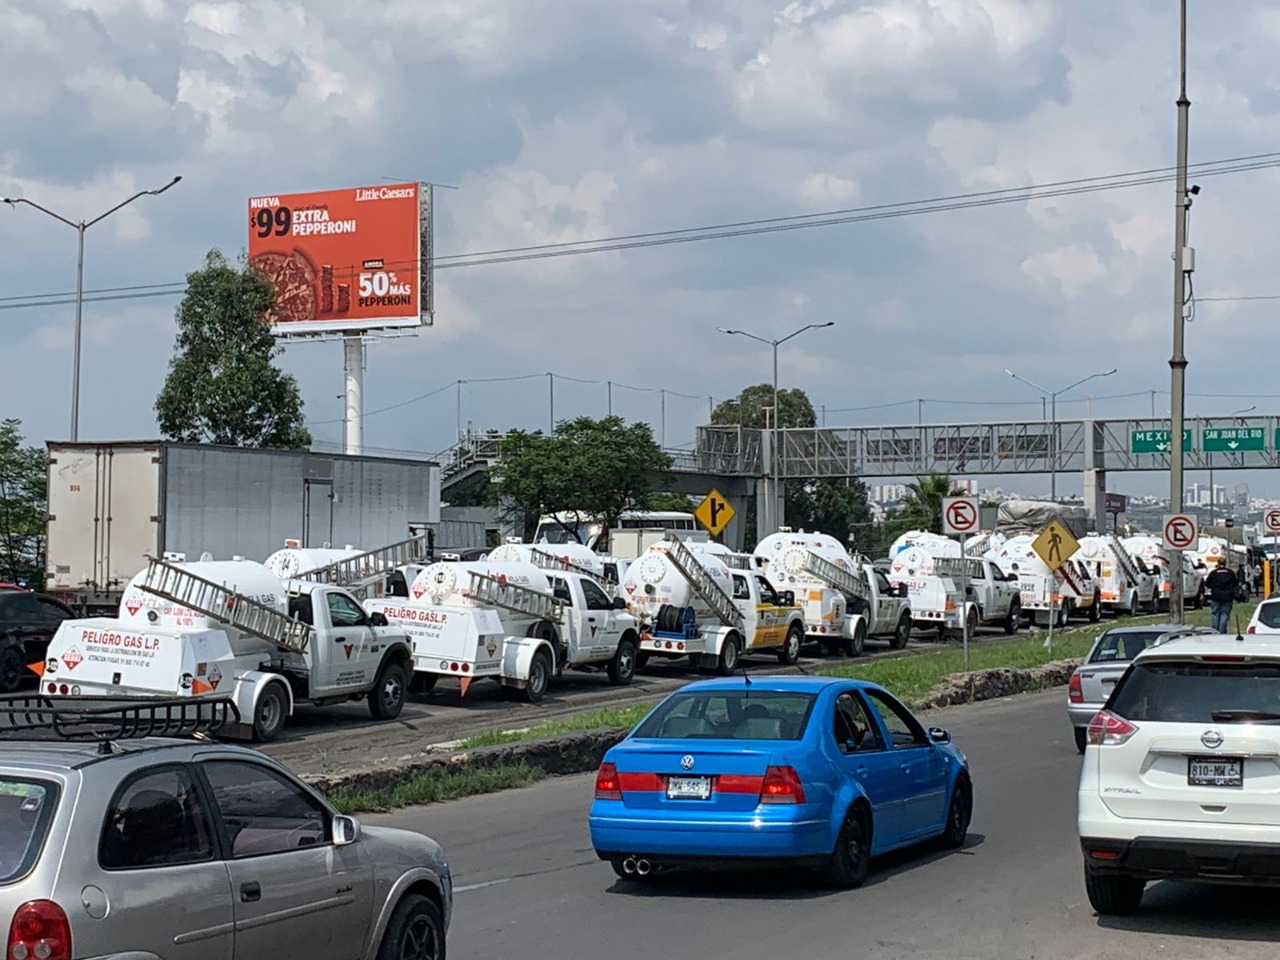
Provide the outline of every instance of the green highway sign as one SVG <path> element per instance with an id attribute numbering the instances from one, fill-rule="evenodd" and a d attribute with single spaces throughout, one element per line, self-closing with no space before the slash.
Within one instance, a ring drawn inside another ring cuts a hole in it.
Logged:
<path id="1" fill-rule="evenodd" d="M 1137 430 L 1131 431 L 1131 453 L 1136 454 L 1145 453 L 1149 454 L 1168 453 L 1171 448 L 1171 430 L 1157 430 Z M 1192 448 L 1192 429 L 1184 429 L 1183 436 L 1183 452 L 1189 452 Z"/>
<path id="2" fill-rule="evenodd" d="M 1260 451 L 1265 448 L 1265 433 L 1263 427 L 1240 427 L 1236 428 L 1203 428 L 1202 433 L 1202 448 L 1204 452 L 1227 452 Z"/>

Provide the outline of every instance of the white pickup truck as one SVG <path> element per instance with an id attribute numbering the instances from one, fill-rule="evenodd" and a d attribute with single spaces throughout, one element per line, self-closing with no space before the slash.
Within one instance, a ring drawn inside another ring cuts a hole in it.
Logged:
<path id="1" fill-rule="evenodd" d="M 1001 625 L 1007 635 L 1015 634 L 1019 628 L 1022 613 L 1019 577 L 1014 573 L 1007 574 L 993 561 L 987 558 L 939 558 L 934 569 L 960 584 L 967 575 L 968 598 L 976 604 L 978 623 Z"/>

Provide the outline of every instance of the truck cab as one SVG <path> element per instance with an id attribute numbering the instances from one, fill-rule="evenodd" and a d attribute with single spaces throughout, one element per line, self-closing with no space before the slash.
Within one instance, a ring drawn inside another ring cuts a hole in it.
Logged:
<path id="1" fill-rule="evenodd" d="M 1019 580 L 1016 574 L 1007 574 L 993 561 L 987 558 L 966 557 L 950 561 L 939 560 L 939 569 L 959 582 L 967 582 L 968 599 L 977 605 L 977 620 L 982 624 L 1000 624 L 1008 635 L 1016 633 L 1020 625 L 1021 613 L 1021 594 Z M 961 562 L 965 565 L 963 578 L 957 579 L 958 566 Z"/>

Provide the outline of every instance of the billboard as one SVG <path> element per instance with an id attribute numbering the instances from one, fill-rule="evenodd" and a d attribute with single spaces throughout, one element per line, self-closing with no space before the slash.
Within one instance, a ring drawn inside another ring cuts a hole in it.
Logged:
<path id="1" fill-rule="evenodd" d="M 248 200 L 248 253 L 251 266 L 274 283 L 277 302 L 268 316 L 275 334 L 281 337 L 416 326 L 431 323 L 431 189 L 415 182 L 307 193 L 257 196 Z"/>

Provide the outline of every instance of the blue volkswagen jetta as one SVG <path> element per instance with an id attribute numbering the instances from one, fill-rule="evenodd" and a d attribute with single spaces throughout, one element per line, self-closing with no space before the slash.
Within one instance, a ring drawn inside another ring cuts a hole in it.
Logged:
<path id="1" fill-rule="evenodd" d="M 623 879 L 641 878 L 670 867 L 729 868 L 772 864 L 818 868 L 831 885 L 851 889 L 866 880 L 870 857 L 934 839 L 955 848 L 965 841 L 972 810 L 972 784 L 967 760 L 945 729 L 924 727 L 904 705 L 883 688 L 864 681 L 817 677 L 737 677 L 694 682 L 665 698 L 622 741 L 607 752 L 598 771 L 589 824 L 594 849 Z"/>

